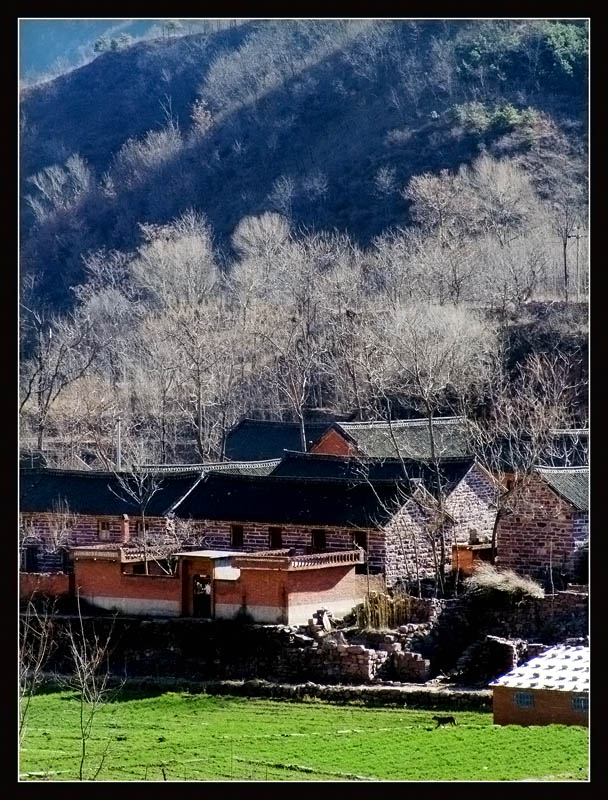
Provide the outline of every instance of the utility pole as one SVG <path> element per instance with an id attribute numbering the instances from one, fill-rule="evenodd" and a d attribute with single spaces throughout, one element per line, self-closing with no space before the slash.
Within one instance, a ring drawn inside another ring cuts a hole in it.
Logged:
<path id="1" fill-rule="evenodd" d="M 121 473 L 121 417 L 120 414 L 117 418 L 117 455 L 116 460 L 117 472 Z"/>
<path id="2" fill-rule="evenodd" d="M 579 262 L 580 240 L 582 238 L 586 238 L 580 234 L 580 225 L 577 224 L 576 229 L 576 233 L 568 235 L 567 240 L 572 238 L 576 239 L 576 270 L 575 274 L 576 288 L 576 299 L 578 303 L 580 300 L 580 271 Z"/>

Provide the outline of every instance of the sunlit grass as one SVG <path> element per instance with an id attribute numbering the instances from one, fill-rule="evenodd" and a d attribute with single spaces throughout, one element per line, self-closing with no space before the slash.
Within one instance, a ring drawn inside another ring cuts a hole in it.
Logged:
<path id="1" fill-rule="evenodd" d="M 584 728 L 555 725 L 542 727 L 494 726 L 489 713 L 453 712 L 458 726 L 435 729 L 431 711 L 368 708 L 319 702 L 306 703 L 167 692 L 161 693 L 124 691 L 121 698 L 103 708 L 97 715 L 84 775 L 93 775 L 105 750 L 106 756 L 97 780 L 221 780 L 464 780 L 587 779 L 588 730 Z M 50 692 L 34 698 L 20 760 L 20 772 L 23 780 L 73 780 L 78 778 L 80 743 L 78 732 L 78 701 L 68 692 Z"/>

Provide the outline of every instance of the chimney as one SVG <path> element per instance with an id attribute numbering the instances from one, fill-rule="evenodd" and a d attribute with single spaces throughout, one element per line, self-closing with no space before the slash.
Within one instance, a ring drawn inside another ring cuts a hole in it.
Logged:
<path id="1" fill-rule="evenodd" d="M 124 513 L 121 522 L 121 543 L 128 543 L 130 539 L 130 529 L 129 516 Z"/>

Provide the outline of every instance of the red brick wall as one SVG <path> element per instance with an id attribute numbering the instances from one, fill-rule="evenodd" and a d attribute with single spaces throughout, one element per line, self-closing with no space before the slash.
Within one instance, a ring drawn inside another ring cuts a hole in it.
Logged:
<path id="1" fill-rule="evenodd" d="M 63 573 L 27 573 L 21 572 L 19 576 L 20 592 L 20 600 L 29 599 L 33 594 L 42 595 L 49 597 L 56 597 L 69 596 L 71 593 L 71 575 Z"/>
<path id="2" fill-rule="evenodd" d="M 335 600 L 343 600 L 357 597 L 361 594 L 360 582 L 356 580 L 355 571 L 352 565 L 339 566 L 305 570 L 295 570 L 287 572 L 288 578 L 287 584 L 290 605 L 303 605 L 320 603 L 319 608 L 323 607 L 323 603 Z"/>
<path id="3" fill-rule="evenodd" d="M 551 560 L 553 568 L 569 572 L 578 546 L 588 536 L 587 515 L 578 513 L 539 478 L 533 477 L 530 482 L 521 488 L 509 503 L 509 513 L 502 513 L 497 526 L 497 566 L 536 578 L 546 578 Z"/>
<path id="4" fill-rule="evenodd" d="M 175 576 L 157 575 L 136 575 L 124 573 L 121 565 L 118 561 L 88 560 L 75 560 L 74 567 L 74 580 L 75 588 L 82 597 L 111 598 L 132 598 L 140 600 L 160 600 L 179 601 L 181 609 L 182 590 L 181 585 L 181 577 L 179 573 Z"/>
<path id="5" fill-rule="evenodd" d="M 577 693 L 556 690 L 536 689 L 529 690 L 512 687 L 496 686 L 493 692 L 493 701 L 494 723 L 502 725 L 512 724 L 527 725 L 536 725 L 559 724 L 588 726 L 588 713 L 574 710 L 572 706 L 572 699 Z M 515 704 L 514 698 L 517 691 L 530 691 L 534 698 L 534 706 L 530 708 L 521 708 Z"/>
<path id="6" fill-rule="evenodd" d="M 240 578 L 232 581 L 226 580 L 216 580 L 215 585 L 215 602 L 248 606 L 271 606 L 280 609 L 284 608 L 286 604 L 287 571 L 275 569 L 241 569 Z"/>
<path id="7" fill-rule="evenodd" d="M 311 453 L 340 455 L 349 456 L 353 456 L 357 454 L 357 449 L 335 430 L 329 430 L 310 450 Z"/>
<path id="8" fill-rule="evenodd" d="M 216 605 L 246 610 L 258 621 L 305 622 L 313 612 L 325 606 L 340 612 L 348 611 L 364 598 L 365 587 L 357 580 L 353 564 L 326 568 L 299 570 L 241 568 L 240 579 L 233 581 L 216 579 L 214 588 Z"/>

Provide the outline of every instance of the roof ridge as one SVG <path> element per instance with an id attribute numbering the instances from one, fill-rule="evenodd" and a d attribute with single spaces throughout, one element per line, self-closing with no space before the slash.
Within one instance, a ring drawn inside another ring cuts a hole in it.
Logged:
<path id="1" fill-rule="evenodd" d="M 367 478 L 363 481 L 353 480 L 352 476 L 345 477 L 337 476 L 325 476 L 317 477 L 293 475 L 247 475 L 217 472 L 213 473 L 209 472 L 204 476 L 204 480 L 208 483 L 210 478 L 224 480 L 247 481 L 265 483 L 275 482 L 312 483 L 320 484 L 331 483 L 339 483 L 346 484 L 350 483 L 355 485 L 368 484 L 379 484 L 392 483 L 397 484 L 410 481 L 406 477 L 402 480 L 393 478 L 379 480 Z"/>
<path id="2" fill-rule="evenodd" d="M 347 429 L 351 427 L 353 428 L 378 426 L 379 427 L 413 427 L 417 426 L 428 425 L 428 419 L 424 418 L 418 418 L 416 419 L 390 420 L 377 420 L 363 421 L 341 422 L 334 423 Z M 453 416 L 449 417 L 437 417 L 432 420 L 433 424 L 442 423 L 452 424 L 456 422 L 467 422 L 466 417 L 458 416 Z"/>
<path id="3" fill-rule="evenodd" d="M 589 465 L 571 466 L 539 466 L 541 465 L 533 467 L 535 471 L 541 473 L 560 473 L 560 474 L 589 472 Z"/>

